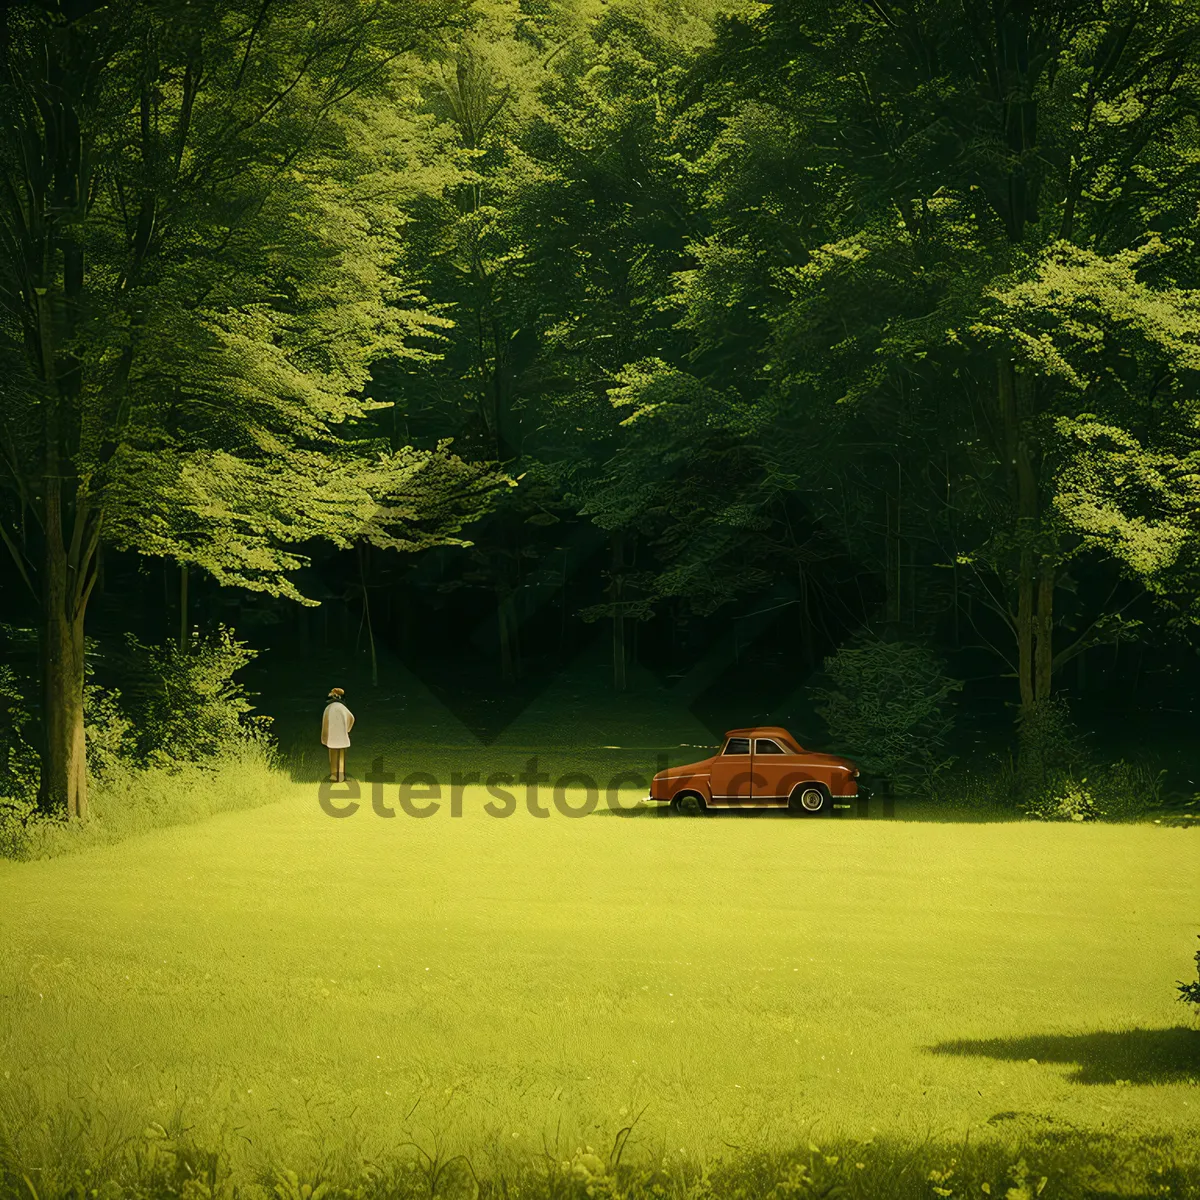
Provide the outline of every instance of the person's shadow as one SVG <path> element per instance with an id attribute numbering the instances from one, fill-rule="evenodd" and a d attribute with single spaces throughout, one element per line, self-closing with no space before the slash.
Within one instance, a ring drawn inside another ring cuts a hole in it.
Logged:
<path id="1" fill-rule="evenodd" d="M 1056 1035 L 1034 1035 L 1026 1037 L 947 1041 L 926 1048 L 928 1053 L 976 1056 L 1012 1061 L 1036 1059 L 1038 1063 L 1070 1063 L 1078 1068 L 1067 1077 L 1069 1081 L 1084 1084 L 1113 1084 L 1124 1082 L 1133 1085 L 1188 1082 L 1200 1083 L 1200 1029 L 1178 1026 L 1165 1029 L 1137 1028 L 1125 1031 Z"/>

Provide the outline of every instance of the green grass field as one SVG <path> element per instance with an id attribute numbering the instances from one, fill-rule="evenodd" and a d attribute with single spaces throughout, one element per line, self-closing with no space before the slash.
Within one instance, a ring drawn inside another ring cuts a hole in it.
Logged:
<path id="1" fill-rule="evenodd" d="M 314 784 L 280 782 L 281 802 L 42 861 L 0 864 L 0 1115 L 20 1162 L 91 1161 L 153 1121 L 234 1153 L 239 1170 L 274 1161 L 303 1170 L 336 1144 L 352 1155 L 385 1155 L 408 1141 L 489 1157 L 610 1145 L 618 1130 L 640 1114 L 628 1151 L 713 1159 L 842 1135 L 986 1140 L 1022 1125 L 1171 1137 L 1192 1155 L 1200 1125 L 1200 1034 L 1175 996 L 1174 981 L 1189 976 L 1200 903 L 1200 834 L 1183 827 L 745 817 L 565 816 L 489 818 L 482 789 L 468 789 L 462 817 L 378 819 L 368 805 L 342 821 L 321 813 Z"/>

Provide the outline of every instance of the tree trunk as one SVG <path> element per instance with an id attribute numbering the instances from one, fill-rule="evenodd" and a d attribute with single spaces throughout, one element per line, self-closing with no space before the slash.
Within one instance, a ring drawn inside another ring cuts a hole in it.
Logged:
<path id="1" fill-rule="evenodd" d="M 307 657 L 311 649 L 310 641 L 308 607 L 298 604 L 296 617 L 297 621 L 297 639 L 300 652 Z"/>
<path id="2" fill-rule="evenodd" d="M 900 515 L 900 496 L 889 491 L 885 496 L 886 512 L 885 572 L 886 594 L 886 609 L 885 622 L 892 630 L 899 627 L 901 615 L 901 577 L 900 556 L 901 540 L 899 527 Z M 897 479 L 899 476 L 899 467 L 897 463 Z"/>
<path id="3" fill-rule="evenodd" d="M 612 582 L 611 586 L 612 608 L 612 654 L 614 689 L 619 692 L 625 691 L 627 686 L 626 663 L 625 620 L 623 611 L 624 569 L 624 540 L 622 531 L 616 529 L 612 536 Z"/>
<path id="4" fill-rule="evenodd" d="M 501 662 L 501 672 L 503 681 L 508 684 L 515 680 L 513 649 L 511 642 L 511 633 L 506 592 L 502 585 L 497 591 L 497 602 L 496 606 Z"/>
<path id="5" fill-rule="evenodd" d="M 369 604 L 369 592 L 365 576 L 366 572 L 364 567 L 365 549 L 360 546 L 358 556 L 360 583 L 363 598 L 364 618 L 366 625 L 370 653 L 372 686 L 378 687 L 378 673 L 376 649 L 373 634 L 373 627 Z"/>
<path id="6" fill-rule="evenodd" d="M 523 670 L 520 625 L 517 609 L 517 593 L 510 589 L 507 593 L 507 601 L 506 605 L 509 628 L 509 635 L 514 679 L 519 680 L 522 676 Z"/>
<path id="7" fill-rule="evenodd" d="M 1032 550 L 1027 548 L 1020 552 L 1018 584 L 1017 633 L 1018 675 L 1021 710 L 1027 712 L 1035 700 L 1034 675 L 1034 571 Z"/>
<path id="8" fill-rule="evenodd" d="M 953 648 L 958 651 L 961 647 L 960 612 L 960 594 L 955 513 L 955 499 L 949 452 L 944 453 L 945 504 L 944 515 L 945 527 L 948 533 L 950 545 L 955 549 L 951 557 L 951 599 Z"/>
<path id="9" fill-rule="evenodd" d="M 814 664 L 813 631 L 813 621 L 810 609 L 810 599 L 807 578 L 802 563 L 798 567 L 799 596 L 798 601 L 802 662 L 805 669 L 811 668 Z"/>
<path id="10" fill-rule="evenodd" d="M 398 633 L 399 651 L 402 658 L 406 658 L 409 650 L 409 598 L 406 590 L 407 580 L 407 574 L 402 579 L 396 592 L 394 608 L 394 627 Z"/>
<path id="11" fill-rule="evenodd" d="M 371 664 L 371 679 L 373 687 L 378 687 L 378 673 L 376 649 L 374 640 L 370 614 L 368 605 L 366 618 L 370 652 Z"/>
<path id="12" fill-rule="evenodd" d="M 568 560 L 569 550 L 564 547 L 560 594 L 560 624 L 558 648 L 558 663 L 561 667 L 565 660 L 565 652 L 568 594 L 567 590 L 568 578 Z"/>
<path id="13" fill-rule="evenodd" d="M 1035 674 L 1035 591 L 1039 585 L 1032 541 L 1038 520 L 1038 489 L 1032 454 L 1022 428 L 1027 388 L 1026 381 L 1019 380 L 1010 360 L 1002 355 L 997 359 L 998 395 L 1006 470 L 1020 548 L 1018 553 L 1016 631 L 1017 667 L 1021 712 L 1027 713 L 1037 698 Z"/>
<path id="14" fill-rule="evenodd" d="M 624 619 L 619 612 L 614 612 L 613 623 L 613 655 L 614 689 L 621 692 L 626 691 L 627 685 L 625 631 Z"/>
<path id="15" fill-rule="evenodd" d="M 1035 701 L 1046 700 L 1050 695 L 1052 683 L 1052 671 L 1053 599 L 1057 572 L 1052 562 L 1043 559 L 1038 580 L 1035 659 L 1034 668 L 1034 685 Z"/>
<path id="16" fill-rule="evenodd" d="M 188 591 L 189 573 L 187 564 L 180 564 L 180 612 L 179 635 L 179 647 L 180 651 L 186 650 L 188 645 Z"/>
<path id="17" fill-rule="evenodd" d="M 44 373 L 48 387 L 44 407 L 45 437 L 43 530 L 44 534 L 40 653 L 41 662 L 44 748 L 39 787 L 39 801 L 45 811 L 64 811 L 68 819 L 86 819 L 88 810 L 83 698 L 84 688 L 84 613 L 96 577 L 90 575 L 99 539 L 99 519 L 76 494 L 71 510 L 71 537 L 64 537 L 63 489 L 70 465 L 63 462 L 60 411 L 62 402 L 56 370 L 53 327 L 45 294 L 37 296 Z"/>
<path id="18" fill-rule="evenodd" d="M 905 540 L 902 536 L 902 527 L 906 527 L 903 517 L 903 463 L 897 459 L 897 564 L 899 573 L 898 590 L 900 602 L 901 627 L 911 632 L 917 628 L 917 545 L 915 540 Z"/>
<path id="19" fill-rule="evenodd" d="M 68 556 L 62 541 L 57 480 L 48 488 L 46 544 L 43 581 L 43 618 L 41 634 L 44 752 L 41 766 L 40 803 L 45 811 L 64 811 L 69 819 L 86 819 L 88 812 L 83 700 L 84 682 L 84 607 L 77 602 L 68 567 Z"/>

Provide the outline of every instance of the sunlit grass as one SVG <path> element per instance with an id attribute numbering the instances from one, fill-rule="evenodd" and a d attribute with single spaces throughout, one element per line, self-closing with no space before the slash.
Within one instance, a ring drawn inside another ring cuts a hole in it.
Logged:
<path id="1" fill-rule="evenodd" d="M 281 794 L 277 754 L 260 740 L 225 746 L 219 754 L 200 762 L 181 762 L 120 771 L 89 785 L 89 819 L 83 823 L 33 818 L 23 825 L 10 821 L 0 842 L 13 858 L 32 859 L 51 857 L 118 842 L 148 830 L 200 822 L 216 813 L 239 810 L 275 802 Z"/>
<path id="2" fill-rule="evenodd" d="M 743 818 L 565 817 L 556 812 L 539 820 L 520 807 L 506 820 L 485 815 L 483 788 L 468 788 L 462 818 L 443 810 L 422 821 L 400 813 L 385 820 L 373 814 L 366 788 L 354 817 L 333 820 L 319 810 L 316 786 L 278 782 L 281 802 L 44 861 L 0 864 L 0 1113 L 20 1162 L 46 1165 L 71 1144 L 88 1159 L 155 1122 L 228 1149 L 243 1167 L 281 1162 L 301 1171 L 337 1147 L 349 1157 L 384 1155 L 405 1143 L 517 1156 L 590 1144 L 607 1151 L 620 1128 L 640 1115 L 628 1154 L 658 1152 L 698 1161 L 840 1135 L 984 1141 L 1024 1126 L 1193 1138 L 1200 1114 L 1200 1051 L 1173 982 L 1190 974 L 1200 898 L 1200 842 L 1192 830 L 1160 827 Z"/>

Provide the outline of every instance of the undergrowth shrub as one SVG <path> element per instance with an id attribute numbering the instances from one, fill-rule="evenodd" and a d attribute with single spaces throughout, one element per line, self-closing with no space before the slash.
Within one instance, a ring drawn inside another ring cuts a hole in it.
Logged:
<path id="1" fill-rule="evenodd" d="M 85 748 L 89 781 L 98 782 L 121 776 L 130 767 L 130 753 L 132 742 L 132 722 L 120 709 L 120 691 L 107 689 L 88 680 L 84 688 Z"/>
<path id="2" fill-rule="evenodd" d="M 4 845 L 35 809 L 40 769 L 40 759 L 32 739 L 33 718 L 25 702 L 22 681 L 13 667 L 3 663 L 0 667 L 0 853 L 4 853 Z"/>
<path id="3" fill-rule="evenodd" d="M 0 857 L 20 857 L 31 825 L 39 819 L 37 797 L 40 774 L 40 757 L 36 745 L 36 721 L 29 699 L 37 658 L 36 631 L 5 624 L 0 626 L 0 632 L 5 654 L 11 661 L 0 664 Z"/>
<path id="4" fill-rule="evenodd" d="M 967 766 L 960 766 L 945 775 L 940 788 L 940 800 L 951 809 L 983 815 L 989 812 L 1012 814 L 1011 757 L 994 753 Z"/>
<path id="5" fill-rule="evenodd" d="M 825 660 L 825 674 L 831 686 L 810 688 L 816 711 L 825 721 L 833 748 L 852 757 L 863 771 L 890 781 L 898 792 L 936 791 L 939 779 L 956 759 L 945 750 L 954 722 L 953 696 L 964 684 L 945 675 L 941 658 L 920 644 L 862 633 Z"/>
<path id="6" fill-rule="evenodd" d="M 1065 699 L 1058 695 L 1039 702 L 1022 713 L 1018 725 L 1018 754 L 1009 771 L 1012 799 L 1027 816 L 1044 820 L 1133 820 L 1161 807 L 1166 769 L 1157 769 L 1146 760 L 1101 762 L 1073 721 Z"/>
<path id="7" fill-rule="evenodd" d="M 1023 805 L 1024 812 L 1032 818 L 1044 820 L 1068 820 L 1078 822 L 1097 820 L 1105 816 L 1105 811 L 1099 807 L 1091 791 L 1087 786 L 1087 778 L 1076 780 L 1068 777 L 1057 782 L 1030 797 Z"/>
<path id="8" fill-rule="evenodd" d="M 1178 981 L 1179 999 L 1196 1006 L 1197 1015 L 1200 1015 L 1200 950 L 1194 956 L 1197 968 L 1197 980 L 1189 982 Z"/>
<path id="9" fill-rule="evenodd" d="M 257 807 L 279 798 L 278 762 L 275 750 L 264 741 L 249 739 L 227 746 L 202 761 L 158 763 L 110 776 L 96 783 L 89 791 L 90 817 L 83 823 L 39 815 L 28 823 L 10 857 L 30 859 L 55 856 L 99 844 L 110 844 L 150 829 L 192 823 L 221 812 Z"/>
<path id="10" fill-rule="evenodd" d="M 36 728 L 36 638 L 33 631 L 4 628 L 7 644 L 23 647 L 25 669 L 0 664 L 0 857 L 20 858 L 55 853 L 97 840 L 108 841 L 148 827 L 189 821 L 231 807 L 244 807 L 273 798 L 271 774 L 279 764 L 268 733 L 269 718 L 254 716 L 249 696 L 232 675 L 257 655 L 223 626 L 207 637 L 195 633 L 185 651 L 174 644 L 147 647 L 128 634 L 123 652 L 108 654 L 90 638 L 85 640 L 84 724 L 91 818 L 83 828 L 67 825 L 58 814 L 43 813 L 38 804 L 40 758 L 33 732 Z M 123 686 L 106 688 L 94 679 L 94 663 L 103 663 Z"/>
<path id="11" fill-rule="evenodd" d="M 188 646 L 182 649 L 174 642 L 156 646 L 143 645 L 131 632 L 126 634 L 126 649 L 113 655 L 113 663 L 122 684 L 123 707 L 132 720 L 135 758 L 143 764 L 163 764 L 173 761 L 201 761 L 244 741 L 265 739 L 270 718 L 251 715 L 255 709 L 243 686 L 232 677 L 257 656 L 257 652 L 235 637 L 232 630 L 223 625 L 207 636 L 194 629 Z"/>
<path id="12" fill-rule="evenodd" d="M 1085 740 L 1073 721 L 1066 700 L 1061 696 L 1051 696 L 1026 707 L 1019 715 L 1017 729 L 1017 756 L 1013 771 L 1014 799 L 1020 805 L 1044 806 L 1052 803 L 1056 794 L 1061 792 L 1069 780 L 1086 772 L 1088 753 Z"/>
<path id="13" fill-rule="evenodd" d="M 1163 788 L 1167 773 L 1166 769 L 1157 769 L 1147 761 L 1129 761 L 1122 759 L 1110 764 L 1092 767 L 1088 776 L 1093 794 L 1109 820 L 1134 819 L 1160 809 L 1164 803 Z"/>

